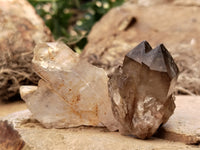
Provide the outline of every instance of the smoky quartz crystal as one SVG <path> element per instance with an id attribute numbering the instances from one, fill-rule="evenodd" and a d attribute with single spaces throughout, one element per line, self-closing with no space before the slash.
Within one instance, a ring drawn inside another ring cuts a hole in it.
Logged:
<path id="1" fill-rule="evenodd" d="M 170 54 L 163 44 L 158 45 L 155 49 L 152 49 L 148 42 L 143 41 L 126 55 L 123 62 L 123 65 L 117 68 L 113 74 L 112 74 L 108 83 L 109 87 L 109 94 L 111 98 L 113 114 L 120 125 L 119 130 L 121 134 L 128 135 L 133 135 L 139 138 L 144 139 L 149 137 L 154 134 L 161 124 L 165 123 L 173 113 L 175 108 L 174 99 L 173 93 L 175 85 L 179 72 L 178 68 Z"/>

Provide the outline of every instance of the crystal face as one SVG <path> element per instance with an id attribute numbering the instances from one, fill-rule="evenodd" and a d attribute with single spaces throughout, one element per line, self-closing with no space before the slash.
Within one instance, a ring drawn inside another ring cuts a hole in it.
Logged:
<path id="1" fill-rule="evenodd" d="M 123 134 L 128 135 L 133 135 L 143 139 L 147 138 L 153 135 L 161 124 L 165 123 L 173 113 L 175 106 L 174 102 L 173 91 L 178 75 L 179 71 L 170 54 L 164 46 L 163 43 L 154 49 L 152 49 L 148 42 L 144 41 L 126 55 L 122 67 L 118 67 L 113 74 L 110 79 L 108 84 L 109 86 L 109 93 L 111 98 L 112 104 L 112 108 L 115 118 L 119 121 L 120 125 L 119 131 Z"/>
<path id="2" fill-rule="evenodd" d="M 117 68 L 108 81 L 108 78 L 104 70 L 96 67 L 84 61 L 66 45 L 58 42 L 38 44 L 34 50 L 34 57 L 32 61 L 33 67 L 35 71 L 41 78 L 37 86 L 21 86 L 20 91 L 21 97 L 24 99 L 34 118 L 48 128 L 63 128 L 74 127 L 83 125 L 94 126 L 105 126 L 111 131 L 118 130 L 125 135 L 133 135 L 139 138 L 145 139 L 153 135 L 161 124 L 165 123 L 173 113 L 175 106 L 174 102 L 173 91 L 178 75 L 179 71 L 170 54 L 162 44 L 153 49 L 145 40 L 127 54 L 124 59 L 123 65 Z"/>
<path id="3" fill-rule="evenodd" d="M 38 44 L 34 50 L 34 57 L 32 61 L 34 70 L 42 79 L 39 81 L 38 86 L 21 86 L 20 91 L 21 96 L 25 101 L 28 107 L 32 113 L 35 119 L 42 123 L 45 127 L 49 128 L 52 127 L 57 128 L 61 128 L 74 127 L 82 125 L 97 126 L 107 126 L 111 130 L 115 130 L 117 123 L 112 113 L 111 107 L 111 103 L 110 99 L 108 95 L 108 89 L 107 84 L 108 78 L 104 70 L 96 67 L 82 60 L 80 60 L 78 54 L 74 53 L 69 47 L 62 43 L 53 42 L 55 43 L 46 43 Z"/>

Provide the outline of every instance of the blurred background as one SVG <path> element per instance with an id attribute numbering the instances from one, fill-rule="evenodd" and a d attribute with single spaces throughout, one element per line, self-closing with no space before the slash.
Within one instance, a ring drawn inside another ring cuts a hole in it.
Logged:
<path id="1" fill-rule="evenodd" d="M 105 14 L 112 8 L 121 5 L 126 1 L 124 0 L 28 0 L 34 7 L 36 10 L 37 14 L 39 14 L 42 18 L 51 31 L 55 40 L 61 39 L 69 46 L 74 50 L 79 53 L 82 51 L 87 42 L 87 36 L 91 29 L 94 24 Z"/>
<path id="2" fill-rule="evenodd" d="M 75 51 L 80 54 L 87 42 L 87 37 L 93 25 L 105 14 L 112 8 L 123 4 L 124 0 L 53 0 L 24 0 L 20 1 L 14 0 L 0 0 L 0 16 L 1 14 L 0 23 L 0 50 L 1 54 L 0 61 L 0 101 L 6 102 L 20 99 L 19 90 L 19 85 L 37 84 L 39 77 L 32 71 L 31 62 L 33 55 L 33 48 L 38 42 L 47 41 L 61 40 L 64 42 Z"/>

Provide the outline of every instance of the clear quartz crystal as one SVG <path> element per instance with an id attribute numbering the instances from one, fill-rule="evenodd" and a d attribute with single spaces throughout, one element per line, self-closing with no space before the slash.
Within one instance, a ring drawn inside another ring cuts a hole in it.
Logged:
<path id="1" fill-rule="evenodd" d="M 115 118 L 119 121 L 120 125 L 119 131 L 123 134 L 128 135 L 133 135 L 143 139 L 150 137 L 154 134 L 161 124 L 165 123 L 172 114 L 175 108 L 174 100 L 173 95 L 173 91 L 178 75 L 178 69 L 172 58 L 170 54 L 162 44 L 154 49 L 145 41 L 144 41 L 126 55 L 122 67 L 117 68 L 111 77 L 109 81 L 109 92 L 112 102 L 112 107 Z"/>
<path id="2" fill-rule="evenodd" d="M 41 78 L 38 84 L 38 87 L 32 86 L 21 86 L 20 91 L 21 95 L 34 117 L 46 127 L 63 128 L 74 127 L 82 125 L 97 126 L 107 126 L 111 130 L 115 130 L 117 123 L 112 113 L 111 107 L 111 103 L 110 99 L 108 95 L 108 89 L 107 84 L 108 78 L 104 70 L 96 67 L 82 60 L 80 60 L 78 54 L 74 53 L 71 49 L 64 44 L 59 42 L 55 42 L 51 43 L 44 43 L 38 44 L 34 50 L 34 57 L 32 61 L 33 66 L 34 70 Z"/>

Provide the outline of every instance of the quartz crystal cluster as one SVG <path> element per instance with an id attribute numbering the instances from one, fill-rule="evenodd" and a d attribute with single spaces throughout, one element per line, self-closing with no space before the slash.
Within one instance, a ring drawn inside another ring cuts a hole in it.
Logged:
<path id="1" fill-rule="evenodd" d="M 172 114 L 175 108 L 173 93 L 173 91 L 179 72 L 177 67 L 172 57 L 163 44 L 160 45 L 153 49 L 151 47 L 146 41 L 145 40 L 127 54 L 124 59 L 123 66 L 118 67 L 115 71 L 111 77 L 109 81 L 109 91 L 112 103 L 112 109 L 115 117 L 120 124 L 119 130 L 122 134 L 129 135 L 133 135 L 140 138 L 144 139 L 149 137 L 154 134 L 161 124 L 165 123 Z"/>
<path id="2" fill-rule="evenodd" d="M 34 57 L 32 61 L 34 70 L 41 78 L 37 86 L 21 86 L 20 91 L 21 95 L 34 117 L 46 127 L 63 128 L 74 127 L 83 125 L 94 126 L 106 126 L 110 131 L 119 130 L 122 134 L 135 136 L 144 139 L 149 137 L 154 134 L 161 124 L 165 123 L 172 114 L 175 108 L 173 93 L 173 89 L 175 85 L 179 71 L 170 54 L 162 44 L 154 49 L 145 41 L 144 41 L 126 55 L 122 66 L 118 67 L 112 75 L 109 80 L 104 70 L 96 67 L 80 59 L 79 55 L 75 53 L 68 47 L 64 44 L 59 42 L 47 43 L 42 43 L 37 45 L 34 50 Z"/>
<path id="3" fill-rule="evenodd" d="M 25 101 L 28 107 L 32 113 L 34 117 L 46 127 L 63 128 L 74 127 L 82 125 L 97 126 L 108 126 L 110 130 L 115 130 L 117 124 L 112 113 L 111 106 L 111 102 L 108 95 L 108 88 L 107 86 L 108 78 L 104 70 L 96 67 L 82 60 L 80 60 L 78 54 L 74 53 L 71 49 L 64 44 L 59 42 L 55 42 L 51 43 L 43 43 L 36 46 L 34 50 L 34 57 L 32 61 L 33 66 L 34 70 L 41 78 L 37 86 L 21 86 L 20 91 L 21 96 Z"/>

